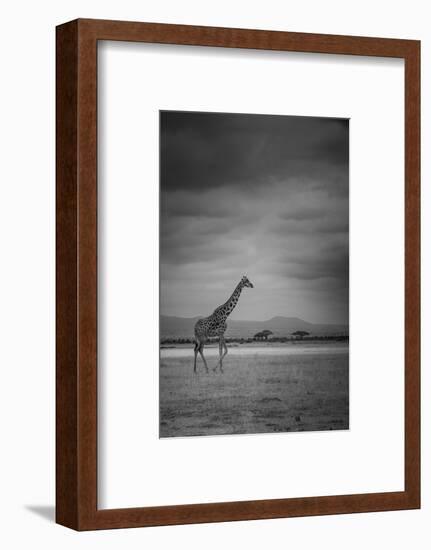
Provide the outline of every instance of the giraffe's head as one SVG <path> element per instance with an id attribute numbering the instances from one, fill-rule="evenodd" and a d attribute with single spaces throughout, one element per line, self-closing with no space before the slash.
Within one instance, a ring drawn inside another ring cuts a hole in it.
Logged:
<path id="1" fill-rule="evenodd" d="M 246 275 L 244 275 L 241 280 L 242 285 L 243 287 L 254 288 L 253 284 L 250 281 Z"/>

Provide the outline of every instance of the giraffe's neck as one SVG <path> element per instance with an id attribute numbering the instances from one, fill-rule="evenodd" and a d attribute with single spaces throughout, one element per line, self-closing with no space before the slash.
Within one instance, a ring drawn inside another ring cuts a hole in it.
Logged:
<path id="1" fill-rule="evenodd" d="M 242 283 L 240 282 L 236 287 L 229 299 L 223 305 L 218 308 L 220 312 L 226 316 L 226 317 L 229 316 L 237 304 L 239 298 L 243 287 Z"/>

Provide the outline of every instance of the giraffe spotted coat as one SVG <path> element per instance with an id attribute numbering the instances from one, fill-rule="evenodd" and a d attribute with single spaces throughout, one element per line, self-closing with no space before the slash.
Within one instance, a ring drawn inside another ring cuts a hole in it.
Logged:
<path id="1" fill-rule="evenodd" d="M 227 353 L 227 346 L 224 339 L 224 335 L 227 329 L 227 325 L 226 320 L 237 304 L 242 291 L 243 287 L 253 288 L 253 285 L 246 276 L 243 276 L 230 297 L 225 303 L 216 308 L 210 316 L 205 318 L 199 319 L 195 325 L 195 351 L 194 372 L 196 372 L 196 366 L 197 354 L 200 353 L 206 370 L 208 372 L 206 360 L 203 354 L 203 347 L 210 337 L 219 337 L 219 360 L 214 370 L 215 371 L 219 366 L 222 373 L 223 372 L 222 363 L 223 359 Z"/>

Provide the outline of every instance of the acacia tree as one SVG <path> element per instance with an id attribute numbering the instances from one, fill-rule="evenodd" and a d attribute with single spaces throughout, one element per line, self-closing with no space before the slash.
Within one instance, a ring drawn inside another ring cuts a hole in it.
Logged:
<path id="1" fill-rule="evenodd" d="M 310 333 L 306 331 L 299 330 L 294 332 L 291 334 L 301 340 L 305 337 L 303 336 L 309 336 L 310 334 Z"/>
<path id="2" fill-rule="evenodd" d="M 264 330 L 254 335 L 254 339 L 261 340 L 267 340 L 269 335 L 273 335 L 272 331 L 268 330 Z"/>

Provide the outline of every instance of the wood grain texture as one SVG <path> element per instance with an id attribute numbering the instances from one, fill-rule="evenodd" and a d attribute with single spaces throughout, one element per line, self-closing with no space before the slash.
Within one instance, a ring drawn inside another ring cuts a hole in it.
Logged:
<path id="1" fill-rule="evenodd" d="M 412 502 L 419 508 L 420 504 L 420 114 L 420 44 L 416 42 L 416 47 L 405 56 L 405 490 Z"/>
<path id="2" fill-rule="evenodd" d="M 420 178 L 420 42 L 404 40 L 203 27 L 83 19 L 64 24 L 57 28 L 57 372 L 57 490 L 57 522 L 77 530 L 100 529 L 273 518 L 408 509 L 420 507 Z M 104 510 L 97 510 L 97 40 L 113 40 L 302 52 L 403 58 L 405 62 L 405 397 L 405 490 L 400 492 L 283 499 Z"/>
<path id="3" fill-rule="evenodd" d="M 56 43 L 57 50 L 56 65 L 56 518 L 57 522 L 72 527 L 77 526 L 79 476 L 78 475 L 78 433 L 77 424 L 78 406 L 77 393 L 78 383 L 77 360 L 77 185 L 78 178 L 77 167 L 78 144 L 76 123 L 78 107 L 77 98 L 77 22 L 73 22 L 57 30 Z"/>

